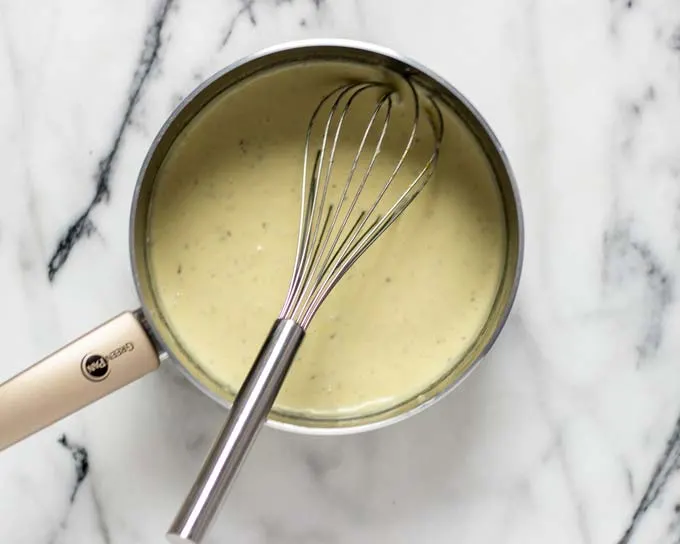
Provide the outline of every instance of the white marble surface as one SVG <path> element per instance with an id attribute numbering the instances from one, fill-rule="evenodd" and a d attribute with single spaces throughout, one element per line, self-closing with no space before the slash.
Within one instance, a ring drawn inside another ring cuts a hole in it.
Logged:
<path id="1" fill-rule="evenodd" d="M 311 37 L 347 37 L 377 42 L 419 59 L 457 85 L 486 116 L 509 153 L 524 200 L 527 232 L 526 266 L 515 312 L 491 356 L 455 394 L 424 414 L 385 430 L 355 437 L 312 439 L 265 429 L 213 533 L 212 543 L 267 544 L 450 544 L 677 544 L 680 539 L 680 4 L 675 0 L 481 1 L 335 0 L 15 1 L 0 1 L 0 331 L 0 381 L 113 314 L 137 304 L 127 258 L 127 220 L 134 180 L 149 143 L 172 107 L 203 78 L 240 56 L 284 40 Z M 148 544 L 160 542 L 224 414 L 170 369 L 163 369 L 0 454 L 0 542 L 10 544 Z M 63 435 L 74 454 L 58 442 Z"/>

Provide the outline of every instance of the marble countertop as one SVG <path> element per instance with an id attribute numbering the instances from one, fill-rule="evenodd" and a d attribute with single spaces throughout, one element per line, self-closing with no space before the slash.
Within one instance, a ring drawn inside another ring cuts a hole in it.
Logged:
<path id="1" fill-rule="evenodd" d="M 376 42 L 418 59 L 451 81 L 482 111 L 506 148 L 517 177 L 526 213 L 526 261 L 515 311 L 491 355 L 455 393 L 425 413 L 385 430 L 342 438 L 311 438 L 264 430 L 209 541 L 248 544 L 450 544 L 674 544 L 680 542 L 680 11 L 676 0 L 625 0 L 568 2 L 441 0 L 205 0 L 16 2 L 0 0 L 0 300 L 0 382 L 115 313 L 137 306 L 127 254 L 128 213 L 137 172 L 150 142 L 172 108 L 199 82 L 238 57 L 285 40 L 315 37 L 344 37 Z M 165 368 L 0 453 L 0 542 L 11 544 L 148 544 L 160 542 L 225 413 L 169 368 Z"/>

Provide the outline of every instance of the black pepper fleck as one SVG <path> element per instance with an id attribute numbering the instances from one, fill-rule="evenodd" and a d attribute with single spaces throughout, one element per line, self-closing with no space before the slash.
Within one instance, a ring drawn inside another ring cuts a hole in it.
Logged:
<path id="1" fill-rule="evenodd" d="M 182 274 L 182 266 L 180 263 L 177 268 L 177 274 L 180 275 Z"/>

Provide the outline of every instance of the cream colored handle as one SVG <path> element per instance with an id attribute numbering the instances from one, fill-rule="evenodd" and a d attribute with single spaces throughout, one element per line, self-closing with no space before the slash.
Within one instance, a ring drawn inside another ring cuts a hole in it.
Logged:
<path id="1" fill-rule="evenodd" d="M 146 374 L 159 367 L 159 357 L 143 326 L 131 312 L 126 312 L 107 322 L 42 360 L 0 386 L 0 451 L 24 438 Z"/>

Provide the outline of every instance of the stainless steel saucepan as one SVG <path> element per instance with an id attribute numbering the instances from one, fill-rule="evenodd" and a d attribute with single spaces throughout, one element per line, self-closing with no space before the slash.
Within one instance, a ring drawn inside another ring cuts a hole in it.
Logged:
<path id="1" fill-rule="evenodd" d="M 504 325 L 514 299 L 520 275 L 523 251 L 523 231 L 520 201 L 510 168 L 500 145 L 480 115 L 455 88 L 427 69 L 390 51 L 368 44 L 345 41 L 309 41 L 281 45 L 242 60 L 223 70 L 201 85 L 179 105 L 161 129 L 146 157 L 138 179 L 131 211 L 129 244 L 134 279 L 141 303 L 140 309 L 121 314 L 42 360 L 0 386 L 0 450 L 5 448 L 115 390 L 158 368 L 162 360 L 178 367 L 194 385 L 217 402 L 228 407 L 234 396 L 202 369 L 201 360 L 194 360 L 182 347 L 167 322 L 154 294 L 147 258 L 148 219 L 153 187 L 160 167 L 175 141 L 185 128 L 213 99 L 250 78 L 300 63 L 329 63 L 338 61 L 407 75 L 436 97 L 440 105 L 452 111 L 479 143 L 495 176 L 504 207 L 507 237 L 505 270 L 488 321 L 469 350 L 448 374 L 406 402 L 383 412 L 347 419 L 323 419 L 287 414 L 273 409 L 269 416 L 268 424 L 290 431 L 314 434 L 334 434 L 358 432 L 383 426 L 404 419 L 432 404 L 454 388 L 470 371 L 490 348 Z"/>

